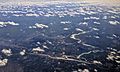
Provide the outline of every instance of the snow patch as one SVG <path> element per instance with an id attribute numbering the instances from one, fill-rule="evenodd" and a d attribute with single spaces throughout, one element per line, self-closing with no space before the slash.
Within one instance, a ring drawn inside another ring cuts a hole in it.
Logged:
<path id="1" fill-rule="evenodd" d="M 94 60 L 93 63 L 96 64 L 103 64 L 99 61 Z"/>
<path id="2" fill-rule="evenodd" d="M 45 50 L 40 48 L 41 47 L 36 47 L 38 48 L 33 48 L 32 51 L 35 52 L 45 52 Z"/>

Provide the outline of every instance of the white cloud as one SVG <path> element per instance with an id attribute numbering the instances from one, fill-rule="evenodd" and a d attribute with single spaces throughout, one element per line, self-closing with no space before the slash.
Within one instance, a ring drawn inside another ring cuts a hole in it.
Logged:
<path id="1" fill-rule="evenodd" d="M 39 15 L 38 14 L 34 14 L 30 13 L 31 14 L 26 14 L 26 16 L 34 16 L 38 17 Z"/>
<path id="2" fill-rule="evenodd" d="M 5 66 L 7 64 L 8 60 L 9 59 L 2 59 L 4 60 L 0 60 L 0 67 L 3 66 Z"/>
<path id="3" fill-rule="evenodd" d="M 98 31 L 100 30 L 97 28 L 93 28 L 93 30 Z"/>
<path id="4" fill-rule="evenodd" d="M 101 23 L 99 22 L 94 22 L 94 23 L 99 25 Z"/>
<path id="5" fill-rule="evenodd" d="M 112 25 L 116 25 L 120 24 L 120 22 L 116 21 L 110 21 L 108 22 Z"/>
<path id="6" fill-rule="evenodd" d="M 98 36 L 93 36 L 96 38 L 101 38 Z"/>
<path id="7" fill-rule="evenodd" d="M 6 55 L 9 56 L 13 55 L 12 54 L 12 53 L 11 49 L 2 49 L 2 51 L 1 52 Z"/>
<path id="8" fill-rule="evenodd" d="M 9 22 L 0 22 L 0 27 L 4 27 L 8 25 L 20 25 L 18 23 L 7 21 Z"/>
<path id="9" fill-rule="evenodd" d="M 20 53 L 20 55 L 25 55 L 26 50 L 22 50 Z"/>
<path id="10" fill-rule="evenodd" d="M 99 18 L 97 17 L 90 17 L 90 19 L 94 19 L 99 20 Z"/>
<path id="11" fill-rule="evenodd" d="M 70 29 L 68 28 L 64 28 L 65 29 L 62 29 L 66 31 Z"/>
<path id="12" fill-rule="evenodd" d="M 76 28 L 76 31 L 84 31 L 82 29 L 78 28 Z"/>
<path id="13" fill-rule="evenodd" d="M 68 24 L 72 22 L 69 21 L 61 21 L 61 24 Z"/>
<path id="14" fill-rule="evenodd" d="M 118 12 L 111 10 L 108 11 L 109 13 L 118 14 Z"/>
<path id="15" fill-rule="evenodd" d="M 48 26 L 44 24 L 41 24 L 37 23 L 33 26 L 29 26 L 29 28 L 39 28 L 43 29 L 44 28 L 48 28 Z"/>
<path id="16" fill-rule="evenodd" d="M 89 72 L 89 70 L 87 69 L 85 69 L 81 72 Z"/>
<path id="17" fill-rule="evenodd" d="M 103 19 L 107 19 L 109 17 L 105 16 L 104 15 Z"/>
<path id="18" fill-rule="evenodd" d="M 23 16 L 23 14 L 14 14 L 12 15 L 18 17 Z"/>

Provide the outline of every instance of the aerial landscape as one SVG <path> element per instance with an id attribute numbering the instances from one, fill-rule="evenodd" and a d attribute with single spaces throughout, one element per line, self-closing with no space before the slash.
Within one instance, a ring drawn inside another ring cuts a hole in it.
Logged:
<path id="1" fill-rule="evenodd" d="M 0 0 L 0 72 L 120 72 L 120 0 Z"/>

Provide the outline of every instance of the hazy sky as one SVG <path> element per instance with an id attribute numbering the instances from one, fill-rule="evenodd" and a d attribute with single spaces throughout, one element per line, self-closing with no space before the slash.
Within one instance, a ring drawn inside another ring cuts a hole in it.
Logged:
<path id="1" fill-rule="evenodd" d="M 9 2 L 13 3 L 18 2 L 16 3 L 22 2 L 23 3 L 28 2 L 26 3 L 31 2 L 29 3 L 34 2 L 34 3 L 37 2 L 43 2 L 43 3 L 47 2 L 52 3 L 48 1 L 56 1 L 61 2 L 61 3 L 66 1 L 69 2 L 77 2 L 75 3 L 84 1 L 90 3 L 91 3 L 95 2 L 93 3 L 99 3 L 107 5 L 111 5 L 115 4 L 113 5 L 118 4 L 116 5 L 120 4 L 120 0 L 0 0 L 0 3 L 8 3 Z"/>
<path id="2" fill-rule="evenodd" d="M 61 0 L 0 0 L 0 2 L 7 2 L 16 1 L 20 2 L 18 1 L 33 1 L 31 2 L 39 1 L 37 2 L 42 1 L 63 1 Z M 120 0 L 86 0 L 89 1 L 101 1 L 99 2 L 104 1 L 106 2 L 107 1 L 113 1 L 114 3 L 114 1 L 118 2 L 116 1 L 120 2 Z M 62 0 L 65 1 L 87 1 L 85 0 Z"/>

